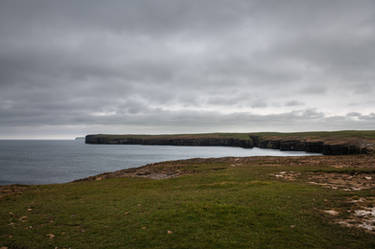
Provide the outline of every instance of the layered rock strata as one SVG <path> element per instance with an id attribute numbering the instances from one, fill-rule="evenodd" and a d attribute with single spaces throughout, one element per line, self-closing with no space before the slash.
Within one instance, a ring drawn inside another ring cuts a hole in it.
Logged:
<path id="1" fill-rule="evenodd" d="M 144 138 L 127 136 L 95 135 L 86 135 L 85 142 L 89 144 L 129 144 L 152 145 L 168 145 L 191 146 L 228 146 L 248 148 L 257 147 L 261 148 L 278 149 L 282 151 L 304 151 L 308 152 L 321 153 L 325 155 L 338 155 L 361 154 L 369 154 L 374 152 L 374 143 L 370 143 L 359 139 L 327 140 L 300 138 L 277 138 L 273 137 L 269 138 L 256 135 L 249 134 L 248 139 L 243 139 L 228 137 L 192 137 L 188 138 L 184 137 L 169 137 L 149 136 Z"/>
<path id="2" fill-rule="evenodd" d="M 93 135 L 87 135 L 86 138 L 86 143 L 91 144 L 130 144 L 153 145 L 165 145 L 188 146 L 231 146 L 236 147 L 251 148 L 253 147 L 253 143 L 251 139 L 247 139 L 227 138 L 214 138 L 216 137 L 208 138 L 147 138 L 131 138 L 133 137 L 125 138 L 113 138 L 101 136 Z"/>

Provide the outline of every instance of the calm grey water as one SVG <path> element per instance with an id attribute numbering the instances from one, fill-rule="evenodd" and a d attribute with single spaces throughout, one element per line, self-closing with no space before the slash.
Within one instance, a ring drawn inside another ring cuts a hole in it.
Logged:
<path id="1" fill-rule="evenodd" d="M 68 182 L 77 179 L 105 172 L 140 166 L 144 165 L 148 163 L 179 159 L 219 157 L 230 156 L 257 156 L 262 155 L 285 156 L 297 156 L 311 154 L 303 152 L 282 152 L 277 150 L 253 148 L 254 149 L 248 149 L 232 147 L 218 147 L 170 146 L 121 145 L 87 145 L 81 140 L 74 141 L 60 140 L 53 141 L 49 140 L 0 140 L 0 185 L 11 184 L 38 184 L 59 183 Z"/>

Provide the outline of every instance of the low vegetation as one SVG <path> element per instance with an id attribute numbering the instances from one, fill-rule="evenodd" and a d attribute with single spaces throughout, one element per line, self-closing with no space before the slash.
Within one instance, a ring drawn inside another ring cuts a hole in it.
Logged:
<path id="1" fill-rule="evenodd" d="M 0 203 L 0 246 L 17 249 L 48 248 L 375 248 L 372 209 L 375 204 L 375 188 L 362 187 L 373 183 L 375 160 L 373 156 L 361 155 L 357 156 L 265 157 L 202 159 L 194 159 L 153 164 L 144 167 L 104 174 L 67 184 L 28 186 L 5 186 L 1 188 Z M 335 180 L 344 174 L 344 187 L 336 186 Z M 313 177 L 325 173 L 327 186 L 322 179 Z M 355 183 L 358 188 L 352 189 L 351 181 Z"/>
<path id="2" fill-rule="evenodd" d="M 375 141 L 375 131 L 373 130 L 345 130 L 341 131 L 323 131 L 301 132 L 288 133 L 274 132 L 268 132 L 250 133 L 257 135 L 267 137 L 267 136 L 278 137 L 282 138 L 283 137 L 290 137 L 307 138 L 305 137 L 319 139 L 329 138 L 333 139 L 334 138 L 340 139 L 341 138 L 357 138 L 368 139 L 372 140 L 373 138 Z"/>

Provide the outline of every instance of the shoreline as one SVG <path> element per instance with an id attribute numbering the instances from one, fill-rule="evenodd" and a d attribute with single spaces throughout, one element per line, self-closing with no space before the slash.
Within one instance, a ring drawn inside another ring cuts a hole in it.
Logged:
<path id="1" fill-rule="evenodd" d="M 172 236 L 176 238 L 168 247 L 172 247 L 187 237 L 189 241 L 195 241 L 197 234 L 191 235 L 191 230 L 196 231 L 203 227 L 207 231 L 227 236 L 234 239 L 255 236 L 260 232 L 272 238 L 283 233 L 279 241 L 300 241 L 296 248 L 304 248 L 305 242 L 299 234 L 307 234 L 313 238 L 317 248 L 322 245 L 328 248 L 369 248 L 375 243 L 375 217 L 373 213 L 375 209 L 375 157 L 371 155 L 351 155 L 329 156 L 317 156 L 282 157 L 270 156 L 207 158 L 197 158 L 148 164 L 141 167 L 109 172 L 63 184 L 0 186 L 0 215 L 5 218 L 0 225 L 4 231 L 3 240 L 4 245 L 10 248 L 34 248 L 36 242 L 39 248 L 63 248 L 67 245 L 73 248 L 80 248 L 90 240 L 90 249 L 101 243 L 100 248 L 108 247 L 109 240 L 117 243 L 112 247 L 117 248 L 129 243 L 129 239 L 112 232 L 121 227 L 121 234 L 132 234 L 133 238 L 134 248 L 144 248 L 144 243 L 153 239 L 164 242 Z M 341 238 L 330 243 L 332 237 Z M 237 229 L 240 226 L 252 229 Z M 245 243 L 238 248 L 248 247 Z M 28 242 L 31 235 L 34 242 Z M 71 241 L 72 237 L 82 239 Z M 101 238 L 96 237 L 100 230 Z M 272 246 L 278 248 L 279 242 Z M 242 234 L 233 234 L 234 230 Z M 343 246 L 336 246 L 339 241 Z M 351 247 L 346 246 L 354 241 Z"/>
<path id="2" fill-rule="evenodd" d="M 341 164 L 341 168 L 356 166 L 357 167 L 362 167 L 364 163 L 370 166 L 375 166 L 375 156 L 366 154 L 350 155 L 327 155 L 318 154 L 314 155 L 292 156 L 252 156 L 238 157 L 232 156 L 204 158 L 195 158 L 171 160 L 164 161 L 146 164 L 141 166 L 111 171 L 76 179 L 71 181 L 59 183 L 33 184 L 27 184 L 17 183 L 0 185 L 0 193 L 3 187 L 9 187 L 13 186 L 17 187 L 40 186 L 57 185 L 86 181 L 100 180 L 112 178 L 133 177 L 140 177 L 158 180 L 171 178 L 189 174 L 188 171 L 183 171 L 177 170 L 169 166 L 190 163 L 200 163 L 204 162 L 211 163 L 227 163 L 233 161 L 244 163 L 263 161 L 268 162 L 272 162 L 272 166 L 286 166 L 282 164 L 289 162 L 306 161 L 315 165 L 328 163 L 327 167 L 331 165 L 336 165 Z"/>
<path id="3" fill-rule="evenodd" d="M 298 156 L 261 156 L 239 157 L 196 158 L 177 160 L 171 160 L 147 164 L 142 166 L 102 173 L 62 183 L 38 184 L 16 184 L 0 185 L 0 200 L 5 196 L 21 193 L 28 188 L 33 187 L 46 186 L 63 185 L 82 182 L 97 181 L 114 178 L 146 178 L 156 180 L 160 180 L 173 178 L 188 175 L 195 175 L 197 172 L 189 166 L 196 164 L 225 164 L 226 166 L 211 169 L 214 171 L 219 171 L 227 168 L 234 167 L 245 164 L 251 166 L 262 166 L 266 167 L 271 166 L 281 167 L 290 166 L 298 166 L 302 167 L 309 166 L 315 166 L 327 168 L 331 167 L 339 169 L 352 168 L 363 168 L 374 169 L 375 174 L 375 157 L 371 155 L 365 155 L 336 155 L 332 156 L 324 155 Z"/>
<path id="4" fill-rule="evenodd" d="M 194 171 L 185 166 L 190 164 L 205 163 L 211 164 L 216 163 L 221 163 L 228 164 L 234 168 L 237 164 L 257 164 L 261 161 L 263 166 L 289 166 L 298 165 L 302 167 L 306 164 L 317 166 L 344 168 L 349 168 L 366 167 L 370 168 L 375 166 L 375 157 L 371 155 L 342 155 L 338 156 L 316 155 L 311 155 L 307 156 L 261 156 L 239 157 L 198 158 L 195 158 L 179 160 L 173 160 L 147 164 L 143 166 L 102 173 L 100 174 L 83 178 L 72 181 L 72 182 L 91 181 L 98 181 L 112 178 L 135 177 L 140 177 L 158 180 L 171 178 L 193 174 Z"/>

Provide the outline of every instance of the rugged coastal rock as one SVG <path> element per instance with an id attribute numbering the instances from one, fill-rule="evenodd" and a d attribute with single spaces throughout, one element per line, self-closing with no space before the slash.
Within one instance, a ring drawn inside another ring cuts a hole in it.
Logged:
<path id="1" fill-rule="evenodd" d="M 131 144 L 154 145 L 165 145 L 188 146 L 228 146 L 248 148 L 252 148 L 253 146 L 252 140 L 250 139 L 224 138 L 207 137 L 197 138 L 159 138 L 155 137 L 147 138 L 137 138 L 133 137 L 123 138 L 114 138 L 97 135 L 87 135 L 86 138 L 86 143 L 91 144 Z"/>
<path id="2" fill-rule="evenodd" d="M 374 152 L 374 142 L 369 142 L 369 140 L 349 138 L 351 139 L 333 139 L 330 137 L 321 139 L 305 137 L 292 137 L 268 136 L 252 134 L 246 134 L 240 138 L 233 136 L 220 136 L 216 134 L 194 135 L 150 135 L 146 136 L 138 135 L 109 135 L 100 134 L 96 135 L 86 135 L 85 142 L 89 144 L 131 144 L 154 145 L 209 146 L 228 146 L 248 148 L 257 147 L 261 148 L 278 149 L 282 151 L 304 151 L 308 152 L 321 153 L 325 155 L 338 155 L 361 154 L 369 154 Z"/>
<path id="3" fill-rule="evenodd" d="M 365 144 L 359 140 L 343 141 L 331 141 L 300 139 L 278 139 L 270 138 L 270 139 L 253 136 L 251 136 L 254 142 L 254 147 L 264 148 L 279 149 L 282 151 L 303 151 L 317 153 L 321 153 L 325 155 L 338 155 L 361 154 L 368 154 L 372 152 L 372 148 L 373 144 Z"/>

